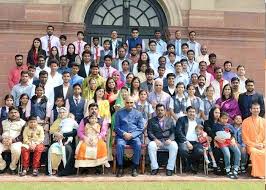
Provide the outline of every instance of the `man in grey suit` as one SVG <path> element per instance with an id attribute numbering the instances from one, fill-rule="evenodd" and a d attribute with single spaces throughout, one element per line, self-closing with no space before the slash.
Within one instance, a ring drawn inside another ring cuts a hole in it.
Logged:
<path id="1" fill-rule="evenodd" d="M 140 86 L 140 88 L 148 92 L 149 93 L 153 91 L 154 91 L 154 70 L 152 68 L 148 68 L 145 72 L 146 78 L 147 80 L 146 81 L 141 83 Z"/>
<path id="2" fill-rule="evenodd" d="M 112 57 L 115 58 L 117 57 L 118 53 L 118 48 L 121 47 L 122 47 L 122 41 L 120 41 L 116 38 L 118 37 L 117 30 L 116 32 L 115 30 L 111 32 L 111 40 L 109 41 L 110 43 L 110 49 L 112 53 Z"/>
<path id="3" fill-rule="evenodd" d="M 152 118 L 148 121 L 147 131 L 148 135 L 148 137 L 150 141 L 148 145 L 148 151 L 151 162 L 151 175 L 155 175 L 158 173 L 159 165 L 158 167 L 157 156 L 157 150 L 160 149 L 168 149 L 169 153 L 169 157 L 167 166 L 166 175 L 168 176 L 172 176 L 175 165 L 177 153 L 178 151 L 178 146 L 175 140 L 175 124 L 172 118 L 168 117 L 166 117 L 166 109 L 164 105 L 162 104 L 157 104 L 156 107 L 156 112 L 157 116 Z"/>
<path id="4" fill-rule="evenodd" d="M 121 47 L 118 50 L 118 58 L 113 61 L 112 66 L 113 67 L 117 70 L 120 71 L 122 71 L 122 63 L 124 60 L 128 60 L 130 64 L 130 72 L 132 72 L 133 68 L 132 64 L 131 66 L 131 61 L 127 59 L 126 55 L 126 51 L 125 48 Z"/>
<path id="5" fill-rule="evenodd" d="M 187 40 L 185 39 L 180 38 L 182 37 L 181 31 L 179 30 L 178 29 L 175 33 L 175 39 L 168 42 L 168 44 L 173 44 L 175 47 L 175 51 L 177 52 L 175 52 L 177 56 L 181 57 L 182 53 L 182 47 L 181 49 L 182 44 L 187 42 Z"/>

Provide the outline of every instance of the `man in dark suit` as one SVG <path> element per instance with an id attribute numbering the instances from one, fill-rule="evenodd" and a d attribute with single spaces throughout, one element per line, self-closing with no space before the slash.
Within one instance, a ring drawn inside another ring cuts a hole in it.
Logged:
<path id="1" fill-rule="evenodd" d="M 178 119 L 176 126 L 175 134 L 176 140 L 178 143 L 180 157 L 185 161 L 187 170 L 191 170 L 193 173 L 197 173 L 198 169 L 199 161 L 203 156 L 203 149 L 202 145 L 198 142 L 198 138 L 196 133 L 195 128 L 198 124 L 202 124 L 201 120 L 196 119 L 196 111 L 194 107 L 190 106 L 186 108 L 187 116 L 184 116 Z"/>
<path id="2" fill-rule="evenodd" d="M 202 99 L 202 100 L 205 99 L 206 95 L 205 97 L 205 92 L 206 86 L 205 88 L 206 80 L 205 76 L 201 75 L 199 75 L 198 78 L 198 86 L 195 87 L 195 96 L 196 96 Z"/>
<path id="3" fill-rule="evenodd" d="M 247 79 L 245 82 L 246 92 L 239 95 L 238 103 L 242 116 L 243 120 L 244 119 L 250 116 L 251 116 L 250 108 L 251 108 L 252 103 L 256 102 L 259 103 L 261 110 L 260 108 L 260 112 L 259 116 L 264 117 L 265 113 L 265 107 L 263 95 L 257 92 L 255 92 L 254 80 L 250 79 Z"/>
<path id="4" fill-rule="evenodd" d="M 167 80 L 166 84 L 164 84 L 163 89 L 164 92 L 168 93 L 171 97 L 175 97 L 176 93 L 175 79 L 176 77 L 174 73 L 168 73 L 166 78 Z"/>
<path id="5" fill-rule="evenodd" d="M 85 50 L 82 54 L 82 62 L 81 62 L 79 70 L 78 75 L 84 78 L 88 77 L 90 73 L 90 66 L 93 62 L 93 60 L 91 58 L 91 52 L 86 50 L 86 52 Z"/>
<path id="6" fill-rule="evenodd" d="M 148 137 L 150 141 L 148 145 L 148 151 L 151 163 L 151 175 L 156 175 L 158 172 L 159 168 L 157 160 L 157 150 L 160 149 L 167 149 L 169 152 L 169 156 L 166 173 L 167 176 L 172 176 L 173 171 L 175 166 L 176 159 L 178 148 L 178 146 L 175 140 L 175 124 L 172 118 L 170 117 L 166 117 L 166 110 L 164 105 L 162 104 L 157 104 L 156 107 L 156 112 L 157 116 L 152 118 L 148 121 L 147 131 L 148 135 Z"/>
<path id="7" fill-rule="evenodd" d="M 116 38 L 118 37 L 117 31 L 112 31 L 111 36 L 110 45 L 110 49 L 112 53 L 113 58 L 116 58 L 118 54 L 118 48 L 122 46 L 122 41 L 120 41 Z"/>
<path id="8" fill-rule="evenodd" d="M 146 78 L 147 80 L 146 81 L 141 83 L 140 86 L 140 88 L 150 93 L 150 92 L 154 91 L 154 70 L 152 68 L 148 68 L 145 72 Z"/>
<path id="9" fill-rule="evenodd" d="M 58 97 L 64 97 L 64 101 L 65 100 L 73 96 L 73 89 L 69 82 L 71 78 L 70 75 L 71 74 L 67 71 L 64 71 L 62 76 L 63 82 L 63 84 L 54 88 L 54 96 L 53 98 L 54 102 L 57 98 Z"/>

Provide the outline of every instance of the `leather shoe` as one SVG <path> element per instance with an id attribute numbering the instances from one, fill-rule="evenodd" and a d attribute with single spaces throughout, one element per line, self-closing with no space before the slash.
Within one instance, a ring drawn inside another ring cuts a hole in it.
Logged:
<path id="1" fill-rule="evenodd" d="M 118 170 L 117 168 L 116 177 L 122 177 L 124 172 L 123 173 L 123 169 L 121 168 L 119 168 Z"/>
<path id="2" fill-rule="evenodd" d="M 160 169 L 155 169 L 151 171 L 151 175 L 157 175 L 157 174 L 159 170 Z"/>
<path id="3" fill-rule="evenodd" d="M 138 176 L 137 169 L 133 168 L 135 169 L 132 169 L 132 174 L 131 172 L 132 177 L 134 177 Z"/>
<path id="4" fill-rule="evenodd" d="M 172 176 L 173 175 L 173 171 L 172 170 L 168 170 L 167 168 L 166 172 L 166 176 Z"/>
<path id="5" fill-rule="evenodd" d="M 10 168 L 9 173 L 12 175 L 16 175 L 17 174 L 16 170 L 11 170 Z"/>

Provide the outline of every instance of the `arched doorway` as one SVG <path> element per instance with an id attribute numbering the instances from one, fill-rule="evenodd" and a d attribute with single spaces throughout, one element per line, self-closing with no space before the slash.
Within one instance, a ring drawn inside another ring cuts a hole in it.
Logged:
<path id="1" fill-rule="evenodd" d="M 160 30 L 164 34 L 167 28 L 167 22 L 166 17 L 159 3 L 155 0 L 95 0 L 91 5 L 88 10 L 85 17 L 85 23 L 86 27 L 85 31 L 86 41 L 91 43 L 93 35 L 100 37 L 100 43 L 102 43 L 105 39 L 109 39 L 112 31 L 114 30 L 118 31 L 119 36 L 120 40 L 124 41 L 130 36 L 131 28 L 138 27 L 140 31 L 140 36 L 148 43 L 149 39 L 153 38 L 154 30 Z"/>

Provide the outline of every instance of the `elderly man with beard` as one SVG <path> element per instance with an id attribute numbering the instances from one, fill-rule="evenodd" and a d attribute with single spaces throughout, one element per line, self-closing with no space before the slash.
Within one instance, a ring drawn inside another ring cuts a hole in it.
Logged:
<path id="1" fill-rule="evenodd" d="M 20 118 L 20 115 L 18 109 L 14 107 L 9 107 L 8 119 L 5 120 L 1 122 L 0 131 L 0 142 L 1 140 L 0 147 L 0 173 L 3 173 L 5 168 L 6 168 L 6 161 L 3 159 L 2 154 L 4 151 L 9 150 L 11 151 L 11 162 L 9 166 L 10 171 L 11 175 L 16 173 L 17 164 L 19 160 L 21 153 L 22 138 L 23 134 L 22 133 L 26 122 Z"/>

